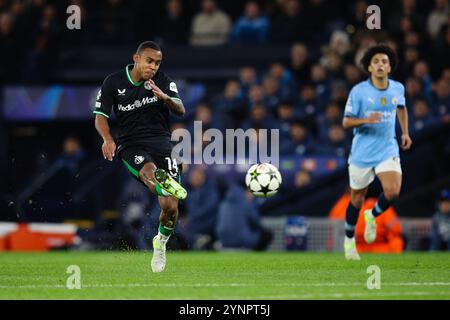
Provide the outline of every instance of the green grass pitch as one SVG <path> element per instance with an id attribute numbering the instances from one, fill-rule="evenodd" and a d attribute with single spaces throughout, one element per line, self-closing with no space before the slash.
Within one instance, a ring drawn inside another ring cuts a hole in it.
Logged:
<path id="1" fill-rule="evenodd" d="M 450 299 L 450 253 L 406 253 L 402 255 L 385 255 L 361 254 L 362 261 L 347 262 L 341 253 L 266 252 L 262 253 L 244 252 L 169 252 L 166 270 L 159 274 L 152 273 L 150 267 L 151 254 L 147 252 L 79 252 L 25 253 L 0 253 L 0 299 L 193 299 L 229 299 L 233 300 L 252 299 L 272 300 L 305 299 Z M 81 289 L 68 289 L 66 285 L 69 275 L 66 271 L 70 265 L 78 265 L 81 271 Z M 377 265 L 380 269 L 381 288 L 369 290 L 366 282 L 371 275 L 367 271 L 369 265 Z"/>

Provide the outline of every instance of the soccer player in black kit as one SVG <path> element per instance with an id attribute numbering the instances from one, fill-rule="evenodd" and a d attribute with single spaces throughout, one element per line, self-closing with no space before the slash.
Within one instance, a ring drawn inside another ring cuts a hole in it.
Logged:
<path id="1" fill-rule="evenodd" d="M 128 65 L 123 69 L 106 77 L 98 94 L 94 111 L 95 117 L 95 127 L 103 139 L 102 151 L 105 159 L 112 161 L 116 151 L 129 172 L 152 192 L 157 194 L 161 208 L 159 232 L 153 239 L 153 254 L 151 265 L 153 272 L 161 272 L 165 269 L 166 259 L 165 250 L 166 243 L 172 233 L 177 220 L 178 212 L 178 200 L 186 198 L 188 192 L 179 184 L 181 167 L 177 160 L 171 156 L 172 146 L 169 119 L 170 112 L 180 117 L 185 114 L 185 109 L 179 96 L 176 84 L 169 77 L 159 70 L 162 60 L 162 53 L 159 45 L 149 40 L 140 44 L 133 58 L 134 64 Z M 111 135 L 108 120 L 113 108 L 118 124 L 118 132 L 116 142 Z"/>

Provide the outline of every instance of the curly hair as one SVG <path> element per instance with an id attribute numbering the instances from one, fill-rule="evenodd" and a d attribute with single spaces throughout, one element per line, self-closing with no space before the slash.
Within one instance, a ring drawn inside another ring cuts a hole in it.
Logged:
<path id="1" fill-rule="evenodd" d="M 392 48 L 387 45 L 383 44 L 379 44 L 370 48 L 366 51 L 361 59 L 361 64 L 366 72 L 369 72 L 368 69 L 372 59 L 374 55 L 379 54 L 385 54 L 388 56 L 390 65 L 391 67 L 391 72 L 394 72 L 397 66 L 398 62 L 397 54 L 395 52 Z"/>

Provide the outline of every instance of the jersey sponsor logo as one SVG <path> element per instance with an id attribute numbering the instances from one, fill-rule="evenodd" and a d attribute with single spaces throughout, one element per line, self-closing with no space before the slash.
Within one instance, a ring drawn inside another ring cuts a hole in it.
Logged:
<path id="1" fill-rule="evenodd" d="M 148 90 L 152 90 L 150 83 L 150 80 L 148 80 L 144 82 L 144 88 Z"/>
<path id="2" fill-rule="evenodd" d="M 178 93 L 178 90 L 176 85 L 175 82 L 171 82 L 169 86 L 169 89 L 174 92 L 177 93 Z"/>
<path id="3" fill-rule="evenodd" d="M 135 164 L 140 164 L 144 161 L 144 157 L 142 156 L 135 155 L 135 159 L 134 160 Z"/>
<path id="4" fill-rule="evenodd" d="M 130 111 L 143 106 L 147 104 L 153 103 L 158 101 L 158 99 L 156 96 L 151 98 L 147 97 L 143 98 L 141 101 L 137 100 L 132 104 L 127 104 L 129 105 L 124 106 L 120 104 L 118 106 L 118 110 L 121 111 Z"/>
<path id="5" fill-rule="evenodd" d="M 126 89 L 120 90 L 121 89 L 117 89 L 119 97 L 120 95 L 125 96 L 125 93 Z"/>
<path id="6" fill-rule="evenodd" d="M 95 108 L 101 108 L 101 103 L 100 102 L 96 102 L 95 104 Z"/>

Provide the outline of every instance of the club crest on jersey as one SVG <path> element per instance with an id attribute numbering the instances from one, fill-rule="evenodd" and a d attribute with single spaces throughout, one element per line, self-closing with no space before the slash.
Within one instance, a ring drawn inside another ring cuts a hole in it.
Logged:
<path id="1" fill-rule="evenodd" d="M 135 164 L 140 164 L 144 161 L 144 157 L 142 156 L 135 155 L 135 159 L 134 160 Z"/>
<path id="2" fill-rule="evenodd" d="M 382 106 L 386 106 L 387 102 L 387 98 L 385 97 L 381 97 L 380 102 Z"/>
<path id="3" fill-rule="evenodd" d="M 398 103 L 398 98 L 397 97 L 393 97 L 392 102 L 392 104 L 396 106 Z"/>
<path id="4" fill-rule="evenodd" d="M 176 82 L 171 82 L 169 86 L 169 89 L 174 92 L 178 93 L 177 87 L 175 83 Z"/>
<path id="5" fill-rule="evenodd" d="M 150 83 L 150 80 L 148 80 L 144 82 L 144 88 L 148 90 L 152 90 Z"/>

